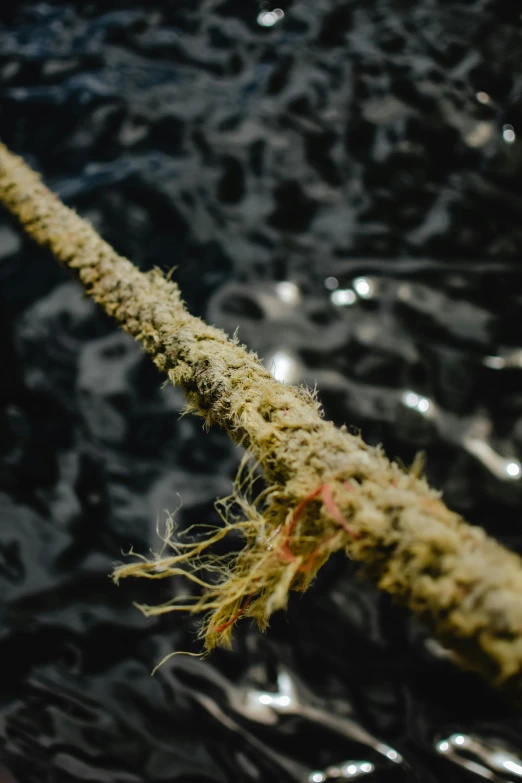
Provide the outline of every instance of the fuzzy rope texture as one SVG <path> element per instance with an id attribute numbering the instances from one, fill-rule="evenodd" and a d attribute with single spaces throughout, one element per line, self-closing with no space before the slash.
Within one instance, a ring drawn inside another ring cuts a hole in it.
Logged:
<path id="1" fill-rule="evenodd" d="M 176 535 L 172 524 L 164 535 L 164 548 L 151 563 L 142 558 L 116 570 L 116 579 L 130 575 L 157 578 L 183 573 L 197 585 L 198 594 L 180 606 L 176 599 L 161 607 L 141 607 L 147 613 L 208 610 L 203 628 L 207 649 L 229 640 L 233 624 L 242 616 L 254 617 L 263 629 L 273 612 L 286 606 L 290 589 L 305 590 L 323 563 L 338 549 L 363 565 L 361 572 L 417 615 L 465 667 L 476 670 L 490 682 L 520 692 L 522 664 L 522 559 L 448 509 L 417 471 L 406 472 L 373 447 L 322 418 L 319 406 L 311 393 L 276 381 L 253 353 L 185 310 L 177 285 L 156 270 L 144 274 L 100 238 L 90 225 L 67 207 L 43 185 L 38 175 L 0 143 L 0 200 L 38 243 L 49 248 L 58 260 L 76 273 L 88 294 L 131 335 L 140 342 L 159 369 L 186 392 L 189 409 L 203 416 L 207 423 L 221 425 L 235 442 L 241 444 L 263 472 L 266 486 L 254 499 L 241 492 L 241 485 L 252 481 L 252 470 L 245 467 L 232 503 L 223 502 L 223 527 L 195 540 Z M 215 558 L 211 546 L 233 529 L 244 532 L 245 546 L 237 555 Z"/>

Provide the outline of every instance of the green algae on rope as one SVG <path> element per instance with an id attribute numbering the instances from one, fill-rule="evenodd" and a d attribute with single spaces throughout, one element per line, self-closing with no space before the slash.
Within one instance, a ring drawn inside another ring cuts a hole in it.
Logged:
<path id="1" fill-rule="evenodd" d="M 136 339 L 170 380 L 184 389 L 190 410 L 223 427 L 234 441 L 243 445 L 264 474 L 267 488 L 255 498 L 249 497 L 241 476 L 232 499 L 236 513 L 225 502 L 222 528 L 195 542 L 175 534 L 172 526 L 165 535 L 163 551 L 149 563 L 141 558 L 117 568 L 115 579 L 131 576 L 162 578 L 183 574 L 202 591 L 183 605 L 173 601 L 162 607 L 141 607 L 148 614 L 170 611 L 207 611 L 203 628 L 207 648 L 230 641 L 231 628 L 240 617 L 253 617 L 263 629 L 274 611 L 286 606 L 290 590 L 305 590 L 329 556 L 340 549 L 362 565 L 362 573 L 413 611 L 445 645 L 455 651 L 464 665 L 480 672 L 488 681 L 522 691 L 522 560 L 451 511 L 415 471 L 405 472 L 376 449 L 324 419 L 314 396 L 305 390 L 286 386 L 276 381 L 253 354 L 220 331 L 187 313 L 176 284 L 158 271 L 143 273 L 99 237 L 90 225 L 58 200 L 22 160 L 0 143 L 0 200 L 35 240 L 46 247 L 79 278 L 88 293 Z M 231 530 L 241 531 L 246 544 L 236 557 L 215 558 L 211 546 Z"/>

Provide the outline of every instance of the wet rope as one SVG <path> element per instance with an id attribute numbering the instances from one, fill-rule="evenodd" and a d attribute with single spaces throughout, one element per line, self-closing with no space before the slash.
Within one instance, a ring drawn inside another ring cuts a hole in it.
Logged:
<path id="1" fill-rule="evenodd" d="M 144 274 L 101 239 L 88 223 L 62 204 L 21 159 L 0 143 L 0 201 L 16 216 L 26 231 L 78 277 L 88 294 L 143 346 L 158 368 L 185 391 L 190 409 L 211 424 L 221 425 L 235 442 L 242 444 L 265 475 L 266 489 L 258 497 L 248 501 L 238 486 L 232 502 L 242 510 L 239 518 L 224 503 L 224 528 L 211 532 L 206 540 L 195 543 L 176 536 L 172 527 L 164 536 L 164 550 L 149 562 L 141 558 L 116 570 L 116 579 L 131 575 L 158 578 L 185 573 L 202 591 L 182 606 L 174 600 L 161 607 L 141 607 L 147 613 L 208 610 L 203 628 L 208 648 L 229 640 L 233 625 L 241 617 L 254 617 L 263 629 L 274 611 L 286 606 L 290 589 L 305 590 L 328 557 L 339 549 L 361 564 L 364 574 L 414 612 L 445 645 L 455 651 L 464 666 L 477 670 L 490 682 L 520 691 L 522 664 L 522 560 L 476 527 L 470 526 L 446 507 L 438 495 L 415 470 L 407 472 L 355 436 L 323 419 L 317 401 L 309 392 L 277 382 L 254 355 L 219 330 L 188 314 L 176 284 L 156 270 Z M 246 546 L 235 558 L 215 559 L 211 545 L 233 529 L 244 532 Z M 218 573 L 213 580 L 202 578 L 210 570 Z"/>

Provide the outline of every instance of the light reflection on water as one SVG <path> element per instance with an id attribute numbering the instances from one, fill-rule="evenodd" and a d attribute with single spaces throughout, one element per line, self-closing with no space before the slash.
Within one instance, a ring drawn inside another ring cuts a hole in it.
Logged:
<path id="1" fill-rule="evenodd" d="M 284 17 L 284 12 L 281 8 L 276 8 L 271 11 L 263 10 L 260 12 L 257 18 L 257 22 L 260 26 L 265 27 L 271 27 L 281 21 Z"/>
<path id="2" fill-rule="evenodd" d="M 516 750 L 497 740 L 489 738 L 488 739 L 474 735 L 457 732 L 437 742 L 435 747 L 438 753 L 448 760 L 472 773 L 476 776 L 498 783 L 522 779 L 522 761 Z"/>

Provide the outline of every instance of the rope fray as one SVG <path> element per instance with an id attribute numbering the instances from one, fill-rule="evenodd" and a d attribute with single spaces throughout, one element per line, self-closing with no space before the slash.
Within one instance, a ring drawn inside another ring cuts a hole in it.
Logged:
<path id="1" fill-rule="evenodd" d="M 112 576 L 115 582 L 127 577 L 144 577 L 150 579 L 162 579 L 175 576 L 187 578 L 197 590 L 194 594 L 176 597 L 159 606 L 136 605 L 147 616 L 177 611 L 193 614 L 203 612 L 205 616 L 200 627 L 200 637 L 204 638 L 206 652 L 218 644 L 229 646 L 233 627 L 240 618 L 246 616 L 255 619 L 261 628 L 266 628 L 271 614 L 277 609 L 286 607 L 290 590 L 305 590 L 331 553 L 348 545 L 347 537 L 353 541 L 360 536 L 347 522 L 335 501 L 330 482 L 324 482 L 296 502 L 284 498 L 281 486 L 269 487 L 255 495 L 257 480 L 256 467 L 245 459 L 240 467 L 233 494 L 215 504 L 223 526 L 194 525 L 184 532 L 178 530 L 174 517 L 168 513 L 164 533 L 157 524 L 157 531 L 162 543 L 160 550 L 148 558 L 130 551 L 136 562 L 119 565 Z M 239 532 L 245 543 L 237 554 L 216 554 L 216 545 L 232 531 Z M 344 489 L 352 494 L 355 486 L 344 481 Z"/>

